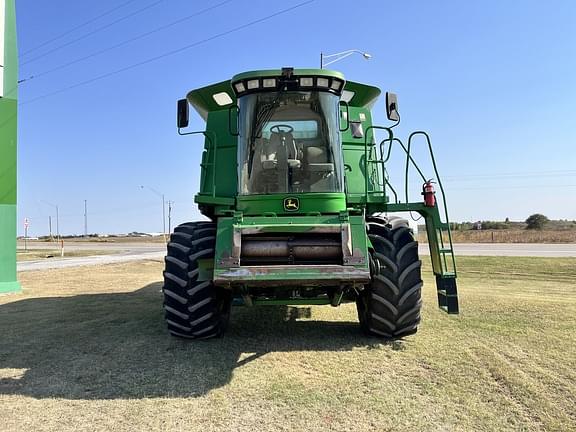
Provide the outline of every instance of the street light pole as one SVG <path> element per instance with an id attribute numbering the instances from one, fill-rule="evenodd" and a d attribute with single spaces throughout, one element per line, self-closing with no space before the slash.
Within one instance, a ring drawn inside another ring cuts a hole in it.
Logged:
<path id="1" fill-rule="evenodd" d="M 147 189 L 154 193 L 155 194 L 161 197 L 162 201 L 162 217 L 163 235 L 165 243 L 167 243 L 166 228 L 165 206 L 165 195 L 162 193 L 148 186 L 141 185 L 140 188 L 143 189 Z"/>
<path id="2" fill-rule="evenodd" d="M 326 55 L 321 52 L 320 55 L 320 69 L 322 69 L 326 66 L 332 64 L 345 58 L 355 53 L 360 54 L 368 61 L 372 56 L 368 53 L 357 49 L 353 49 L 333 54 Z M 324 61 L 327 59 L 333 59 L 326 62 Z"/>

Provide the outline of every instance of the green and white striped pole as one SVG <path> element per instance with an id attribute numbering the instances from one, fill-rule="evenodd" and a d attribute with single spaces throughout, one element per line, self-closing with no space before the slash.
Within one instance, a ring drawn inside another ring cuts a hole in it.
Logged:
<path id="1" fill-rule="evenodd" d="M 0 293 L 15 292 L 21 289 L 17 280 L 16 265 L 16 238 L 17 162 L 17 101 L 18 67 L 15 8 L 15 0 L 0 0 Z"/>

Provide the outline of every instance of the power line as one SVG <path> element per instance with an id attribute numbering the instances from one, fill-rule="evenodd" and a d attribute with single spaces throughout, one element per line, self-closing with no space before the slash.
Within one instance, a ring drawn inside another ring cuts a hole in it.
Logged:
<path id="1" fill-rule="evenodd" d="M 137 205 L 133 205 L 129 207 L 118 207 L 110 208 L 94 211 L 90 211 L 89 215 L 97 217 L 102 216 L 133 213 L 139 211 L 143 209 L 147 209 L 156 208 L 158 205 L 157 201 L 153 203 L 146 203 Z M 64 214 L 59 214 L 59 218 L 64 220 L 77 219 L 84 217 L 84 213 L 62 213 Z M 32 220 L 45 218 L 51 214 L 49 213 L 48 215 L 37 206 L 37 210 L 38 214 L 28 215 L 28 218 Z"/>
<path id="2" fill-rule="evenodd" d="M 110 23 L 100 27 L 94 30 L 68 42 L 58 46 L 35 57 L 22 63 L 22 65 L 28 64 L 44 57 L 52 53 L 68 46 L 86 38 L 92 35 L 110 27 L 118 23 L 126 20 L 155 6 L 164 1 L 165 0 L 158 0 L 153 3 L 148 5 L 129 14 L 119 18 L 115 20 Z"/>
<path id="3" fill-rule="evenodd" d="M 136 1 L 137 0 L 130 0 L 125 2 L 120 5 L 108 10 L 97 16 L 74 27 L 55 37 L 44 42 L 39 45 L 24 52 L 20 54 L 20 58 L 25 56 L 31 52 L 35 51 L 40 48 L 44 47 L 44 46 L 62 38 L 75 31 L 92 23 L 105 16 L 110 14 L 115 11 L 127 5 Z"/>
<path id="4" fill-rule="evenodd" d="M 132 38 L 128 39 L 104 49 L 97 51 L 85 56 L 76 59 L 40 73 L 39 74 L 35 74 L 29 79 L 36 78 L 43 76 L 68 67 L 91 58 L 95 57 L 140 39 L 174 26 L 195 17 L 224 5 L 233 1 L 234 0 L 226 0 L 206 8 L 185 17 L 179 19 L 168 24 L 159 27 L 155 29 L 141 34 Z"/>
<path id="5" fill-rule="evenodd" d="M 95 77 L 63 88 L 50 93 L 45 94 L 19 104 L 24 105 L 59 94 L 66 91 L 77 88 L 114 75 L 154 62 L 163 58 L 171 56 L 200 45 L 241 30 L 268 20 L 314 2 L 315 0 L 308 0 L 291 7 L 239 26 L 229 30 L 204 39 L 185 46 L 142 61 Z"/>
<path id="6" fill-rule="evenodd" d="M 535 189 L 533 188 L 542 189 L 559 189 L 576 187 L 576 184 L 567 184 L 545 185 L 540 185 L 537 184 L 533 185 L 511 185 L 489 186 L 467 187 L 454 187 L 450 186 L 450 190 L 497 190 L 520 189 Z"/>
<path id="7" fill-rule="evenodd" d="M 480 179 L 478 180 L 494 178 L 518 178 L 529 177 L 533 178 L 538 177 L 570 176 L 576 175 L 576 170 L 549 170 L 547 171 L 536 171 L 514 172 L 505 173 L 467 174 L 461 175 L 443 176 L 442 178 L 447 180 Z"/>

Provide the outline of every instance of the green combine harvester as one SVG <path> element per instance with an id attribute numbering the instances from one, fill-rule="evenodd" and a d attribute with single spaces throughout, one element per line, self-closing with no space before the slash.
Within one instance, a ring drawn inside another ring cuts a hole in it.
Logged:
<path id="1" fill-rule="evenodd" d="M 200 211 L 211 221 L 185 223 L 175 228 L 167 248 L 163 287 L 165 316 L 169 331 L 174 336 L 197 339 L 221 336 L 226 330 L 232 305 L 333 305 L 356 302 L 361 329 L 367 334 L 389 339 L 399 338 L 415 333 L 421 318 L 421 262 L 418 256 L 418 245 L 406 220 L 394 215 L 399 212 L 418 212 L 425 220 L 433 269 L 436 279 L 439 306 L 448 313 L 458 313 L 455 264 L 445 201 L 441 218 L 432 183 L 417 166 L 411 152 L 415 139 L 420 136 L 428 147 L 434 168 L 434 177 L 444 195 L 428 136 L 425 132 L 412 132 L 405 146 L 392 132 L 399 120 L 395 94 L 386 93 L 387 116 L 396 123 L 388 127 L 373 125 L 371 109 L 381 92 L 378 88 L 346 80 L 339 72 L 320 69 L 282 69 L 241 73 L 230 80 L 189 92 L 186 99 L 178 101 L 178 130 L 181 135 L 204 134 L 205 142 L 202 156 L 200 190 L 195 199 Z M 386 167 L 393 149 L 406 157 L 405 200 L 401 201 L 390 183 Z M 413 203 L 408 200 L 408 174 L 410 167 L 417 170 L 423 181 L 423 196 Z M 190 104 L 206 122 L 206 131 L 187 132 Z M 376 129 L 386 136 L 382 141 L 375 140 Z"/>

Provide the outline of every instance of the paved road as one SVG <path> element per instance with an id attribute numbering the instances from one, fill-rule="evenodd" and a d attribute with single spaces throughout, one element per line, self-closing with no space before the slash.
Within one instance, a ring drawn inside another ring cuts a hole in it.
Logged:
<path id="1" fill-rule="evenodd" d="M 150 259 L 153 260 L 162 260 L 166 252 L 166 248 L 164 244 L 160 243 L 110 243 L 88 242 L 70 242 L 65 244 L 65 251 L 110 250 L 110 255 L 101 255 L 78 257 L 62 258 L 56 257 L 47 259 L 17 262 L 17 271 L 44 270 L 58 268 L 107 264 L 126 262 Z M 29 242 L 28 249 L 39 249 L 54 250 L 54 245 L 49 243 L 41 242 Z M 19 242 L 18 249 L 23 249 L 24 245 Z"/>
<path id="2" fill-rule="evenodd" d="M 140 251 L 165 250 L 165 246 L 163 242 L 153 243 L 155 242 L 105 242 L 65 241 L 64 244 L 65 250 L 72 251 L 83 250 L 100 250 L 123 251 Z M 40 241 L 28 241 L 28 249 L 39 249 L 54 250 L 59 248 L 59 244 L 55 243 Z M 24 242 L 20 240 L 18 242 L 18 249 L 24 249 Z"/>
<path id="3" fill-rule="evenodd" d="M 163 260 L 165 253 L 164 249 L 160 252 L 142 252 L 134 254 L 127 254 L 105 255 L 66 258 L 56 258 L 46 259 L 39 261 L 26 261 L 17 263 L 17 271 L 42 270 L 82 266 L 109 264 L 143 260 Z"/>
<path id="4" fill-rule="evenodd" d="M 17 263 L 18 271 L 43 270 L 57 268 L 94 265 L 109 264 L 141 260 L 162 260 L 165 254 L 165 246 L 160 243 L 104 243 L 76 242 L 65 245 L 65 250 L 111 250 L 111 255 L 103 255 L 80 257 L 43 259 L 35 261 L 25 261 Z M 454 244 L 456 255 L 481 256 L 522 256 L 551 257 L 576 257 L 576 244 L 491 244 Z M 53 249 L 52 245 L 44 243 L 35 243 L 29 248 L 40 249 Z M 427 244 L 420 244 L 420 254 L 425 256 L 429 253 Z"/>
<path id="5" fill-rule="evenodd" d="M 455 243 L 454 250 L 456 255 L 479 256 L 516 256 L 525 257 L 529 256 L 540 257 L 576 257 L 576 243 L 568 244 L 544 244 L 496 243 Z M 419 248 L 420 254 L 425 255 L 429 254 L 428 245 L 420 243 Z"/>

